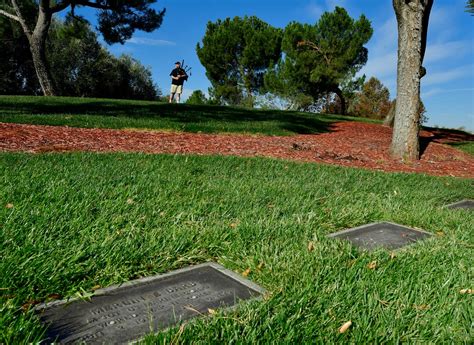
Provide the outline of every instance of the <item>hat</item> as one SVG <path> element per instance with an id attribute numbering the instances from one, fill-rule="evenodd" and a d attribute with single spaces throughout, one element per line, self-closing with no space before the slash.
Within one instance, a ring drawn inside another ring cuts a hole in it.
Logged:
<path id="1" fill-rule="evenodd" d="M 176 64 L 182 64 L 178 61 L 176 62 L 174 63 Z"/>

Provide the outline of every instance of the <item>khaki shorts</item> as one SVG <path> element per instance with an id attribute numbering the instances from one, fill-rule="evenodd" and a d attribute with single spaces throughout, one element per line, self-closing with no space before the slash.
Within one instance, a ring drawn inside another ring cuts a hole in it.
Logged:
<path id="1" fill-rule="evenodd" d="M 172 84 L 171 87 L 171 93 L 173 94 L 178 93 L 176 94 L 181 94 L 183 89 L 183 86 L 181 85 L 176 85 Z"/>

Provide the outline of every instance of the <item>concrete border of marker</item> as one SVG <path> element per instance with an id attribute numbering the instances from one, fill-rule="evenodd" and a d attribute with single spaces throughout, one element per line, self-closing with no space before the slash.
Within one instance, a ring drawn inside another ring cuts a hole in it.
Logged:
<path id="1" fill-rule="evenodd" d="M 474 207 L 474 200 L 470 199 L 465 199 L 460 201 L 459 201 L 443 206 L 443 208 L 450 209 L 465 209 L 463 210 L 473 209 Z M 469 205 L 466 207 L 463 205 L 465 204 Z"/>
<path id="2" fill-rule="evenodd" d="M 374 228 L 378 225 L 382 226 L 384 225 L 388 225 L 397 229 L 400 228 L 405 230 L 411 233 L 420 234 L 423 236 L 420 239 L 396 248 L 388 248 L 391 250 L 399 250 L 406 247 L 416 243 L 418 241 L 427 239 L 433 235 L 433 234 L 424 230 L 411 228 L 407 226 L 391 222 L 385 221 L 380 221 L 366 224 L 355 227 L 342 230 L 327 235 L 328 238 L 331 238 L 348 241 L 354 246 L 360 249 L 372 251 L 378 249 L 388 249 L 382 245 L 371 248 L 365 248 L 361 245 L 356 244 L 348 238 L 344 238 L 344 235 L 348 235 L 367 229 Z"/>
<path id="3" fill-rule="evenodd" d="M 112 285 L 107 287 L 95 290 L 91 298 L 97 296 L 104 295 L 119 288 L 131 287 L 145 283 L 150 283 L 161 279 L 197 269 L 203 267 L 211 267 L 226 275 L 247 287 L 254 290 L 262 295 L 266 293 L 266 290 L 240 275 L 232 271 L 227 269 L 221 265 L 214 262 L 207 262 L 200 264 L 194 265 L 164 273 L 148 277 L 141 278 L 134 280 Z M 40 311 L 48 307 L 69 303 L 76 301 L 83 300 L 79 297 L 73 297 L 66 299 L 47 302 L 35 306 L 34 311 Z"/>

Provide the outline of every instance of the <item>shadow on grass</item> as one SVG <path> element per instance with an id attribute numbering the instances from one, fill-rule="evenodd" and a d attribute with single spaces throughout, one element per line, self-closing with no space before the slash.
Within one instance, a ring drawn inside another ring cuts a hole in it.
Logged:
<path id="1" fill-rule="evenodd" d="M 91 115 L 111 117 L 125 117 L 133 119 L 162 119 L 179 124 L 193 124 L 210 122 L 232 124 L 254 123 L 256 127 L 261 122 L 274 122 L 279 129 L 299 134 L 315 134 L 331 131 L 331 123 L 352 120 L 346 117 L 335 115 L 324 115 L 291 111 L 269 110 L 257 110 L 234 107 L 205 105 L 197 105 L 158 103 L 141 101 L 109 100 L 53 97 L 0 97 L 0 111 L 6 114 L 23 114 L 62 115 L 67 114 L 76 115 Z"/>
<path id="2" fill-rule="evenodd" d="M 431 142 L 447 144 L 451 146 L 463 149 L 464 146 L 470 146 L 474 145 L 474 135 L 467 132 L 461 130 L 440 128 L 424 127 L 423 129 L 433 134 L 429 137 L 424 136 L 420 137 L 420 155 L 424 155 L 423 154 Z"/>

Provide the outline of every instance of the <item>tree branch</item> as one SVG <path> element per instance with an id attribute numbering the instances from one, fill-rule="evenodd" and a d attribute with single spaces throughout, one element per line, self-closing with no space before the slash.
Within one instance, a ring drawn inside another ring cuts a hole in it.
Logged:
<path id="1" fill-rule="evenodd" d="M 61 11 L 65 9 L 72 4 L 70 0 L 64 0 L 66 1 L 58 2 L 57 4 L 50 8 L 50 13 L 56 13 Z"/>
<path id="2" fill-rule="evenodd" d="M 328 65 L 330 64 L 330 62 L 328 58 L 324 52 L 314 43 L 310 41 L 301 41 L 297 43 L 297 47 L 305 46 L 309 47 L 314 50 L 315 50 L 322 55 Z"/>
<path id="3" fill-rule="evenodd" d="M 28 26 L 21 13 L 21 11 L 16 1 L 17 0 L 11 0 L 12 5 L 14 9 L 18 19 L 18 21 L 22 27 L 25 34 L 28 38 L 29 39 L 31 35 L 31 31 Z"/>
<path id="4" fill-rule="evenodd" d="M 98 9 L 107 10 L 113 9 L 112 8 L 111 6 L 103 5 L 96 3 L 95 3 L 88 1 L 82 0 L 78 0 L 74 2 L 78 5 L 90 7 Z"/>
<path id="5" fill-rule="evenodd" d="M 17 21 L 21 23 L 21 21 L 19 17 L 5 11 L 0 9 L 0 14 L 5 16 L 13 20 Z"/>

